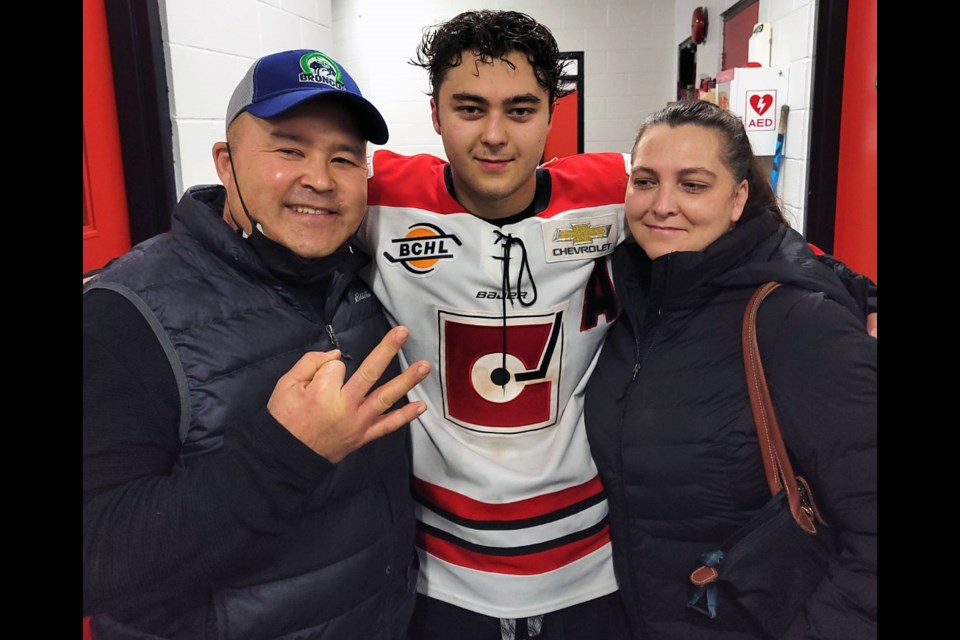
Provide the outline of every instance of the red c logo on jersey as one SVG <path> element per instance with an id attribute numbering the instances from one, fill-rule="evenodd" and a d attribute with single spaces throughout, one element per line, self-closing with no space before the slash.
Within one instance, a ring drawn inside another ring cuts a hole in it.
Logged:
<path id="1" fill-rule="evenodd" d="M 441 336 L 441 369 L 440 374 L 444 403 L 444 417 L 466 429 L 501 434 L 522 433 L 548 427 L 556 423 L 557 416 L 563 337 L 562 312 L 508 317 L 505 328 L 501 317 L 471 316 L 441 311 L 439 317 Z"/>

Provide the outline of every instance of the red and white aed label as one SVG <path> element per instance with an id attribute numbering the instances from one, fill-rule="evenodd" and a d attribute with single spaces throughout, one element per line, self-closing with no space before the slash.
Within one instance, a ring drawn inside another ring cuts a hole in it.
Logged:
<path id="1" fill-rule="evenodd" d="M 744 124 L 747 132 L 758 131 L 776 131 L 776 115 L 778 111 L 776 90 L 762 90 L 760 91 L 746 91 L 746 105 L 744 119 Z"/>

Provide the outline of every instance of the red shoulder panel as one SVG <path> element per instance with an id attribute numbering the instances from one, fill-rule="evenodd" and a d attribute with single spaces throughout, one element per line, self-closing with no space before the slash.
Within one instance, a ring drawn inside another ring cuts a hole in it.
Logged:
<path id="1" fill-rule="evenodd" d="M 385 150 L 377 150 L 373 156 L 373 174 L 368 183 L 368 206 L 412 207 L 443 214 L 464 212 L 464 208 L 450 196 L 445 186 L 443 174 L 447 162 L 439 158 L 426 154 L 406 156 Z"/>
<path id="2" fill-rule="evenodd" d="M 550 171 L 552 186 L 552 195 L 550 204 L 540 217 L 550 217 L 568 210 L 624 203 L 627 178 L 623 155 L 619 153 L 590 153 L 564 157 L 546 164 L 542 167 Z"/>

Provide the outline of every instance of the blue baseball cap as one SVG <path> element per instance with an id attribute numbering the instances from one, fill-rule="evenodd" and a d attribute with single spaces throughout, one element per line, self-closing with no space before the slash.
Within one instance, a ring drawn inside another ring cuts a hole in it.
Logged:
<path id="1" fill-rule="evenodd" d="M 268 119 L 276 117 L 304 102 L 319 96 L 335 99 L 348 106 L 365 138 L 376 144 L 386 144 L 389 134 L 385 120 L 375 106 L 363 97 L 359 87 L 346 70 L 329 56 L 316 50 L 302 49 L 281 52 L 265 56 L 255 61 L 235 89 L 228 105 L 226 116 L 227 127 L 244 110 L 259 118 Z"/>

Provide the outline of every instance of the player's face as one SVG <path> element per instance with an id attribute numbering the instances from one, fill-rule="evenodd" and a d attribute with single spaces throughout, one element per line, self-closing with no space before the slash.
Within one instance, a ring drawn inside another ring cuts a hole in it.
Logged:
<path id="1" fill-rule="evenodd" d="M 214 156 L 219 176 L 227 190 L 229 215 L 224 217 L 251 232 L 251 224 L 241 205 L 240 196 L 266 236 L 305 258 L 316 258 L 332 254 L 354 234 L 366 212 L 367 186 L 366 144 L 347 109 L 336 103 L 321 100 L 309 102 L 278 118 L 265 120 L 243 112 L 231 125 L 231 152 L 227 153 L 225 143 L 214 145 Z"/>
<path id="2" fill-rule="evenodd" d="M 471 212 L 483 218 L 496 219 L 519 213 L 533 201 L 536 184 L 536 167 L 540 164 L 550 125 L 549 94 L 537 81 L 532 67 L 523 54 L 513 52 L 506 57 L 511 64 L 499 59 L 485 64 L 473 52 L 464 51 L 461 64 L 448 70 L 435 100 L 431 100 L 434 128 L 440 134 L 447 157 L 450 162 L 457 200 Z"/>
<path id="3" fill-rule="evenodd" d="M 626 219 L 632 234 L 651 259 L 676 251 L 701 251 L 732 228 L 741 215 L 748 195 L 748 182 L 744 180 L 738 182 L 721 160 L 722 136 L 715 129 L 689 124 L 673 127 L 661 124 L 653 126 L 646 131 L 634 150 L 625 203 Z"/>

